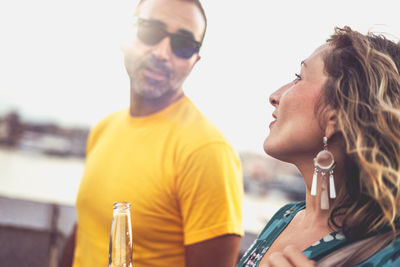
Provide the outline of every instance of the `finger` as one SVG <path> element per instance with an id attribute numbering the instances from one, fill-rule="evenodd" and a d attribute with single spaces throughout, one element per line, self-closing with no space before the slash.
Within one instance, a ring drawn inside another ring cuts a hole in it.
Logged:
<path id="1" fill-rule="evenodd" d="M 282 251 L 283 255 L 291 264 L 291 266 L 311 267 L 315 266 L 315 262 L 307 258 L 302 251 L 298 249 L 294 246 L 293 245 L 289 245 Z"/>

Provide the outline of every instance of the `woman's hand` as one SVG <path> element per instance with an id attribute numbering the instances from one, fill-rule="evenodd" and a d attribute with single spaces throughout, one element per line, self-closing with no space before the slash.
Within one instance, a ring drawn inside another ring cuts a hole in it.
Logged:
<path id="1" fill-rule="evenodd" d="M 265 260 L 258 266 L 263 267 L 315 267 L 315 262 L 309 259 L 304 255 L 302 251 L 291 245 L 289 245 L 281 252 L 277 252 L 273 253 Z"/>

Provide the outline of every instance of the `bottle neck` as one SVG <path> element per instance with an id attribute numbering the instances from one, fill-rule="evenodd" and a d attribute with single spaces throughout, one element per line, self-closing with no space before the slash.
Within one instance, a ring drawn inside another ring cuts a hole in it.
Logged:
<path id="1" fill-rule="evenodd" d="M 113 206 L 113 214 L 129 214 L 130 212 L 130 203 L 128 202 L 115 202 Z"/>
<path id="2" fill-rule="evenodd" d="M 109 248 L 109 267 L 120 267 L 118 266 L 131 267 L 132 265 L 132 233 L 131 229 L 130 208 L 130 204 L 127 202 L 115 202 L 113 210 L 113 219 L 111 227 L 110 241 Z"/>

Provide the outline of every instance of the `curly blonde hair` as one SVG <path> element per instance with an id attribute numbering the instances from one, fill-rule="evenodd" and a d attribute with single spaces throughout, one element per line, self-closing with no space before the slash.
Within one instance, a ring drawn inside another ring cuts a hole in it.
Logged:
<path id="1" fill-rule="evenodd" d="M 345 167 L 347 175 L 345 188 L 338 193 L 338 197 L 330 214 L 330 224 L 340 228 L 347 237 L 357 239 L 389 229 L 395 234 L 399 226 L 400 208 L 400 52 L 400 45 L 393 42 L 380 35 L 369 34 L 364 35 L 347 27 L 335 29 L 335 33 L 327 41 L 332 50 L 324 56 L 324 67 L 328 78 L 323 90 L 322 104 L 332 106 L 337 112 L 337 126 L 339 131 L 338 136 L 343 141 L 347 158 Z"/>

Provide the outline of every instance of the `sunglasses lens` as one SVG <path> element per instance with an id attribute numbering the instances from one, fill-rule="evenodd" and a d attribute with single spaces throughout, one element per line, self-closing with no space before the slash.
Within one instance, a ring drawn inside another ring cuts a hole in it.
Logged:
<path id="1" fill-rule="evenodd" d="M 158 44 L 161 40 L 167 36 L 170 36 L 170 42 L 173 53 L 179 58 L 188 59 L 194 54 L 199 52 L 199 46 L 194 40 L 189 37 L 183 35 L 175 34 L 170 34 L 162 27 L 156 23 L 147 20 L 141 19 L 138 23 L 137 33 L 137 37 L 144 43 L 148 45 L 154 45 Z"/>
<path id="2" fill-rule="evenodd" d="M 151 25 L 141 25 L 138 27 L 137 34 L 138 38 L 143 42 L 148 45 L 154 45 L 158 43 L 166 36 L 166 32 L 162 29 L 158 27 Z"/>
<path id="3" fill-rule="evenodd" d="M 183 37 L 179 36 L 173 36 L 171 39 L 171 47 L 173 52 L 176 56 L 181 58 L 186 59 L 190 58 L 193 54 L 198 53 L 199 49 L 198 45 L 196 45 L 193 41 Z"/>

